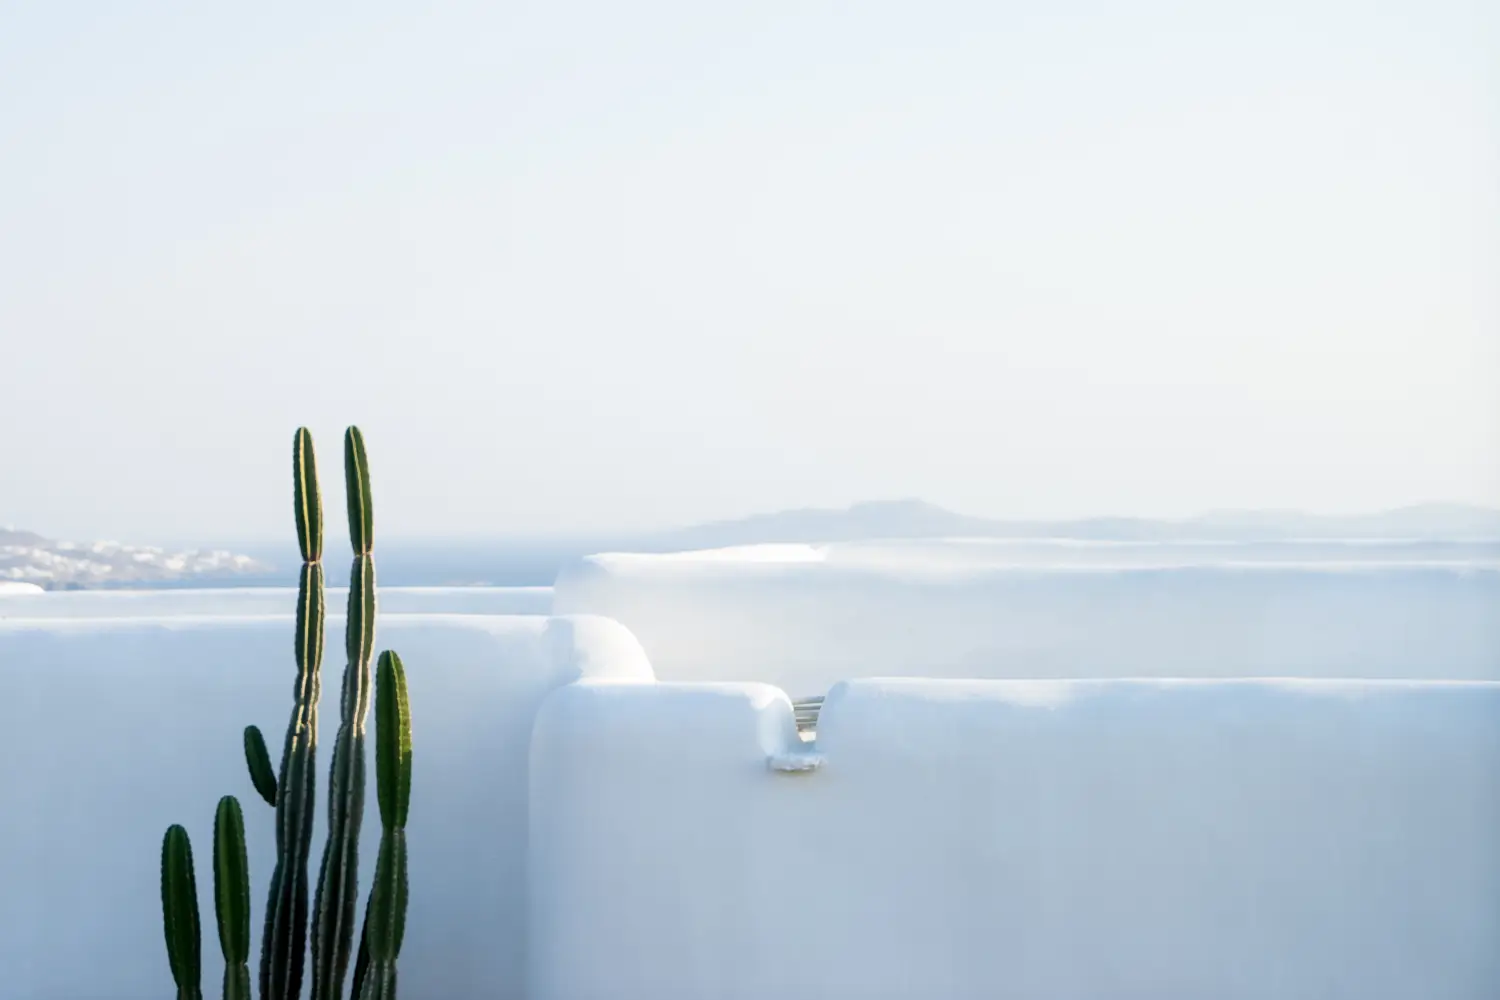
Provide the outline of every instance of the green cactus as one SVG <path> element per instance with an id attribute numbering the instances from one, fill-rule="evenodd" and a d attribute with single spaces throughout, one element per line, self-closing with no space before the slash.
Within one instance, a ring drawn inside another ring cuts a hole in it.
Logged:
<path id="1" fill-rule="evenodd" d="M 370 960 L 368 937 L 370 917 L 370 909 L 367 902 L 366 910 L 361 932 L 356 959 L 351 978 L 351 1000 L 359 1000 L 364 994 L 364 984 L 368 976 Z"/>
<path id="2" fill-rule="evenodd" d="M 200 929 L 197 892 L 190 841 L 187 832 L 182 826 L 173 824 L 165 833 L 161 853 L 161 889 L 165 936 L 170 967 L 177 990 L 178 1000 L 201 1000 L 201 956 Z"/>
<path id="3" fill-rule="evenodd" d="M 350 427 L 345 436 L 345 464 L 351 544 L 354 550 L 346 636 L 347 663 L 341 692 L 340 721 L 330 772 L 329 827 L 314 905 L 309 915 L 308 865 L 316 788 L 317 713 L 325 618 L 325 589 L 322 565 L 322 512 L 312 440 L 305 427 L 294 438 L 294 506 L 302 559 L 295 636 L 297 678 L 279 775 L 273 774 L 264 738 L 256 726 L 245 727 L 243 740 L 246 763 L 255 790 L 276 809 L 276 865 L 272 875 L 264 928 L 259 976 L 261 1000 L 300 1000 L 311 917 L 312 1000 L 340 1000 L 348 965 L 357 898 L 358 848 L 365 793 L 365 724 L 369 709 L 376 606 L 372 511 L 365 446 L 358 428 Z M 384 652 L 379 662 L 377 780 L 383 831 L 355 969 L 351 1000 L 386 1000 L 395 996 L 396 962 L 404 929 L 407 893 L 405 827 L 410 787 L 411 737 L 404 670 L 397 654 Z M 239 800 L 227 795 L 219 801 L 214 830 L 214 888 L 219 937 L 225 960 L 223 1000 L 249 1000 L 249 873 Z M 190 844 L 182 826 L 168 829 L 162 848 L 162 900 L 168 956 L 180 1000 L 201 1000 L 200 932 Z"/>
<path id="4" fill-rule="evenodd" d="M 317 721 L 325 611 L 322 554 L 322 511 L 312 439 L 306 428 L 299 428 L 294 439 L 294 511 L 303 564 L 300 577 L 295 642 L 298 673 L 292 714 L 287 728 L 276 797 L 276 865 L 273 873 L 265 920 L 259 978 L 261 1000 L 296 1000 L 300 997 L 305 958 L 308 915 L 308 883 L 307 864 L 314 816 Z"/>
<path id="5" fill-rule="evenodd" d="M 361 943 L 361 960 L 356 970 L 352 1000 L 396 1000 L 396 964 L 404 934 L 408 889 L 405 827 L 410 798 L 412 750 L 409 704 L 403 665 L 398 655 L 388 650 L 380 655 L 376 707 L 376 750 L 377 792 L 383 828 L 373 885 L 366 908 L 366 921 Z"/>
<path id="6" fill-rule="evenodd" d="M 214 823 L 214 882 L 217 925 L 225 966 L 223 985 L 223 1000 L 251 1000 L 250 977 L 248 967 L 250 928 L 250 899 L 249 876 L 242 814 L 237 798 L 226 796 L 219 801 Z"/>
<path id="7" fill-rule="evenodd" d="M 346 634 L 346 665 L 341 695 L 341 722 L 335 743 L 329 781 L 329 832 L 321 866 L 312 927 L 312 1000 L 339 1000 L 350 959 L 357 901 L 358 845 L 365 800 L 365 723 L 368 712 L 375 617 L 375 571 L 372 553 L 373 525 L 367 458 L 361 433 L 352 426 L 345 435 L 345 467 L 350 539 L 354 554 L 349 592 Z"/>
<path id="8" fill-rule="evenodd" d="M 254 788 L 268 804 L 275 808 L 277 783 L 275 774 L 272 769 L 265 741 L 258 727 L 251 725 L 244 729 L 244 747 L 247 765 Z"/>
<path id="9" fill-rule="evenodd" d="M 242 815 L 238 801 L 232 795 L 221 798 L 215 815 L 213 856 L 215 908 L 219 938 L 225 961 L 222 1000 L 251 1000 L 248 966 L 250 910 L 248 869 Z M 183 826 L 173 824 L 164 835 L 161 866 L 164 928 L 170 965 L 179 1000 L 201 1000 L 201 950 L 198 900 L 190 840 Z"/>

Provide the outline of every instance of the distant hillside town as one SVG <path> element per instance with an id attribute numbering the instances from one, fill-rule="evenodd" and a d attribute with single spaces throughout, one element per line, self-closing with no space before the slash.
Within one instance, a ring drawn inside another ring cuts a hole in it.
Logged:
<path id="1" fill-rule="evenodd" d="M 149 584 L 264 573 L 270 568 L 255 559 L 223 550 L 197 550 L 173 552 L 159 547 L 131 545 L 108 541 L 82 543 L 52 540 L 28 531 L 0 527 L 0 580 L 34 584 L 45 589 L 70 589 Z"/>

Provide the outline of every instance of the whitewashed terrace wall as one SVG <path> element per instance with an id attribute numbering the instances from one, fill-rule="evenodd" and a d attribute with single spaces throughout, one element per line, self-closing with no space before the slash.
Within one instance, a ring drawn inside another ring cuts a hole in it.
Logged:
<path id="1" fill-rule="evenodd" d="M 155 1000 L 172 992 L 161 927 L 158 863 L 162 835 L 168 823 L 183 822 L 194 841 L 204 928 L 205 986 L 216 990 L 219 967 L 209 860 L 214 809 L 221 794 L 236 794 L 245 810 L 252 883 L 252 954 L 256 956 L 274 852 L 273 811 L 254 793 L 246 773 L 240 733 L 247 723 L 259 724 L 277 756 L 289 714 L 295 675 L 291 616 L 0 622 L 0 885 L 0 995 L 9 1000 Z M 377 648 L 395 648 L 406 662 L 414 724 L 414 774 L 410 826 L 411 909 L 401 968 L 403 995 L 411 997 L 512 997 L 520 994 L 524 945 L 524 851 L 527 826 L 527 751 L 534 712 L 550 689 L 584 677 L 650 680 L 650 669 L 637 643 L 615 623 L 596 619 L 383 615 L 377 630 Z M 314 872 L 326 827 L 326 773 L 337 723 L 343 618 L 330 615 L 320 720 L 319 793 Z M 365 897 L 379 829 L 374 793 L 367 795 L 361 897 Z"/>
<path id="2" fill-rule="evenodd" d="M 857 681 L 835 688 L 824 709 L 816 750 L 825 762 L 810 773 L 772 773 L 766 761 L 799 752 L 785 695 L 765 685 L 573 685 L 551 694 L 538 717 L 532 750 L 528 996 L 533 1000 L 768 1000 L 781 997 L 1078 1000 L 1495 1000 L 1500 985 L 1500 685 L 1390 682 L 957 682 Z"/>
<path id="3" fill-rule="evenodd" d="M 1267 556 L 1208 547 L 1127 558 L 1115 549 L 1086 550 L 1069 566 L 1017 562 L 999 566 L 984 546 L 953 546 L 953 553 L 896 553 L 886 548 L 870 546 L 793 547 L 737 557 L 624 555 L 590 557 L 567 568 L 556 581 L 554 612 L 600 614 L 620 621 L 643 643 L 659 679 L 670 681 L 763 681 L 806 698 L 845 678 L 905 676 L 945 678 L 1275 677 L 1500 679 L 1500 564 L 1491 560 L 1389 561 L 1391 546 L 1321 547 L 1290 563 L 1284 545 Z"/>
<path id="4" fill-rule="evenodd" d="M 402 652 L 411 681 L 416 747 L 411 837 L 413 901 L 401 971 L 404 996 L 521 996 L 528 968 L 532 1000 L 735 997 L 1248 1000 L 1335 996 L 1374 1000 L 1495 1000 L 1500 983 L 1500 685 L 1491 683 L 855 681 L 833 689 L 812 748 L 797 740 L 785 692 L 763 684 L 655 684 L 643 649 L 620 625 L 606 620 L 385 614 L 376 643 Z M 6 821 L 0 825 L 0 967 L 6 1000 L 161 997 L 171 990 L 161 938 L 156 861 L 165 825 L 184 821 L 199 848 L 207 981 L 217 975 L 206 854 L 216 798 L 236 793 L 246 807 L 257 939 L 271 865 L 271 812 L 250 790 L 238 737 L 254 721 L 277 744 L 291 704 L 291 617 L 214 617 L 203 603 L 165 618 L 0 621 L 0 780 Z M 1370 572 L 1283 580 L 1279 597 L 1260 575 L 1223 572 L 1206 597 L 1159 567 L 1117 590 L 1116 572 L 1068 577 L 873 573 L 844 566 L 831 578 L 778 569 L 697 592 L 679 580 L 644 594 L 677 671 L 700 677 L 775 676 L 812 688 L 909 660 L 908 671 L 935 672 L 997 656 L 1007 670 L 1074 669 L 1100 656 L 1108 670 L 1215 673 L 1261 663 L 1267 672 L 1399 670 L 1460 677 L 1499 674 L 1494 573 L 1406 567 L 1370 591 Z M 342 621 L 330 616 L 319 775 L 334 735 Z M 805 773 L 771 772 L 768 759 L 822 765 Z M 372 795 L 366 817 L 367 860 L 377 829 Z"/>

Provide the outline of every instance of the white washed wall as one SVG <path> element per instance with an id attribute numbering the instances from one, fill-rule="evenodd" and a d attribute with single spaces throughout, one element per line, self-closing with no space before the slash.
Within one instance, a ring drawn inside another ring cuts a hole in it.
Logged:
<path id="1" fill-rule="evenodd" d="M 1500 679 L 1500 565 L 1484 550 L 1457 546 L 1457 557 L 1438 559 L 1444 548 L 1383 545 L 1306 545 L 1298 562 L 1294 546 L 1002 546 L 991 543 L 766 547 L 729 553 L 595 556 L 567 568 L 556 582 L 554 613 L 594 613 L 617 619 L 639 638 L 662 681 L 761 681 L 781 686 L 795 697 L 821 694 L 840 679 L 879 676 L 974 678 L 1242 677 L 1255 676 Z"/>
<path id="2" fill-rule="evenodd" d="M 211 829 L 216 802 L 222 794 L 237 794 L 245 810 L 251 871 L 255 957 L 273 858 L 273 813 L 249 785 L 240 741 L 244 724 L 258 723 L 277 757 L 291 706 L 294 675 L 291 617 L 216 619 L 0 622 L 0 995 L 8 1000 L 153 999 L 172 993 L 161 928 L 158 864 L 161 836 L 169 823 L 183 822 L 194 841 L 204 931 L 205 987 L 216 995 L 220 955 L 212 918 Z M 649 666 L 635 641 L 616 624 L 604 620 L 386 615 L 378 622 L 377 649 L 396 648 L 407 666 L 414 728 L 414 770 L 410 832 L 411 902 L 401 973 L 403 995 L 411 997 L 517 996 L 523 955 L 527 748 L 534 712 L 549 689 L 581 677 L 650 678 Z M 313 870 L 322 856 L 327 766 L 337 722 L 343 627 L 341 616 L 330 616 L 320 719 L 319 800 Z M 367 795 L 361 893 L 362 907 L 379 832 L 374 792 Z"/>
<path id="3" fill-rule="evenodd" d="M 529 952 L 530 1000 L 718 1000 L 1025 997 L 1029 1000 L 1495 1000 L 1500 983 L 1500 684 L 1293 682 L 956 682 L 858 681 L 836 688 L 823 711 L 816 772 L 771 773 L 766 758 L 796 749 L 785 696 L 766 685 L 569 686 L 551 695 L 539 715 L 532 750 Z"/>

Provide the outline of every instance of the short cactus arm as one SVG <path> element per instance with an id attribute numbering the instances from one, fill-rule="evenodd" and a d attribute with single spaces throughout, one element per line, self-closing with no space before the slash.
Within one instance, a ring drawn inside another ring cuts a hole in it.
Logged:
<path id="1" fill-rule="evenodd" d="M 271 765 L 265 741 L 258 727 L 251 725 L 244 730 L 244 747 L 248 771 L 255 789 L 267 803 L 274 808 L 276 804 L 277 779 Z"/>
<path id="2" fill-rule="evenodd" d="M 201 949 L 199 916 L 196 885 L 190 841 L 186 831 L 181 825 L 173 825 L 167 830 L 163 840 L 161 866 L 161 886 L 165 937 L 170 967 L 176 987 L 178 1000 L 201 1000 Z"/>
<path id="3" fill-rule="evenodd" d="M 242 814 L 238 801 L 232 796 L 225 796 L 219 801 L 214 825 L 214 884 L 217 925 L 225 967 L 223 986 L 223 1000 L 251 1000 L 248 964 L 250 929 L 250 900 L 249 875 Z"/>

